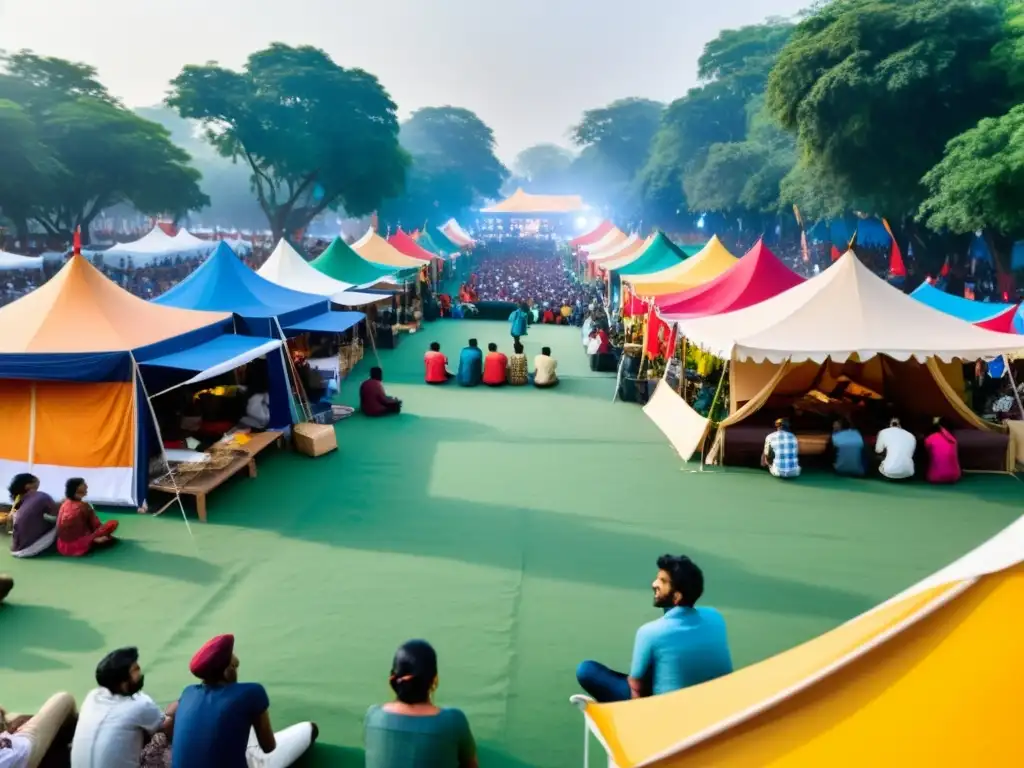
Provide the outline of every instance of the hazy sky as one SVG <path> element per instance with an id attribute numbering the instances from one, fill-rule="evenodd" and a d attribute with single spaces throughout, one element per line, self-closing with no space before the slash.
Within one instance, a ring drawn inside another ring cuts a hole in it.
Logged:
<path id="1" fill-rule="evenodd" d="M 495 130 L 501 158 L 509 163 L 522 148 L 541 142 L 567 143 L 568 129 L 585 110 L 626 96 L 642 96 L 670 102 L 695 83 L 696 60 L 704 43 L 722 29 L 758 22 L 771 15 L 790 15 L 808 5 L 810 0 L 641 0 L 635 4 L 614 0 L 287 0 L 283 2 L 239 0 L 0 0 L 0 50 L 27 49 L 93 64 L 110 90 L 131 106 L 147 106 L 162 100 L 169 82 L 185 64 L 215 60 L 226 66 L 239 67 L 249 53 L 273 41 L 321 46 L 342 66 L 359 66 L 377 75 L 399 106 L 403 118 L 418 107 L 450 104 L 472 109 Z"/>

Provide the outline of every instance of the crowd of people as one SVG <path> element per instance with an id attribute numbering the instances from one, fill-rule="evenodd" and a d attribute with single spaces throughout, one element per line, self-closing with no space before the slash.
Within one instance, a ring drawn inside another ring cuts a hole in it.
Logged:
<path id="1" fill-rule="evenodd" d="M 474 257 L 473 275 L 470 286 L 477 301 L 497 301 L 524 304 L 536 309 L 542 319 L 545 312 L 560 314 L 563 307 L 574 309 L 584 305 L 591 299 L 592 289 L 580 281 L 572 270 L 567 268 L 553 248 L 530 250 L 528 246 L 521 246 L 515 252 L 499 255 L 480 255 Z"/>

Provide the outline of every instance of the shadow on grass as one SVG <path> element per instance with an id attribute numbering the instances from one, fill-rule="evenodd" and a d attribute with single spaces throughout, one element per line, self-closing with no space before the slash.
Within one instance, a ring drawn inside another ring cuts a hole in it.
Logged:
<path id="1" fill-rule="evenodd" d="M 48 656 L 46 652 L 77 653 L 85 651 L 97 651 L 103 648 L 105 640 L 102 634 L 86 622 L 71 615 L 68 611 L 47 606 L 18 603 L 16 594 L 12 593 L 0 609 L 0 667 L 20 672 L 65 669 L 70 667 L 63 662 Z"/>
<path id="2" fill-rule="evenodd" d="M 117 545 L 105 550 L 96 552 L 77 561 L 74 566 L 86 568 L 103 568 L 127 572 L 134 572 L 197 584 L 211 584 L 218 580 L 221 570 L 220 566 L 199 557 L 175 554 L 152 549 L 136 541 L 121 538 Z M 179 512 L 177 524 L 182 525 Z"/>

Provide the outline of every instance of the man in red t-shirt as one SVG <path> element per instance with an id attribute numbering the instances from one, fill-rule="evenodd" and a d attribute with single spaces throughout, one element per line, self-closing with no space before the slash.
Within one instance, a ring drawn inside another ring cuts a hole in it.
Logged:
<path id="1" fill-rule="evenodd" d="M 499 352 L 495 343 L 488 344 L 488 353 L 485 358 L 483 368 L 483 376 L 482 380 L 485 385 L 492 386 L 500 386 L 505 384 L 508 364 L 508 359 L 506 355 Z"/>
<path id="2" fill-rule="evenodd" d="M 370 377 L 360 385 L 359 393 L 361 410 L 365 415 L 374 417 L 400 413 L 402 404 L 400 400 L 387 396 L 382 381 L 382 369 L 374 366 L 370 371 Z"/>
<path id="3" fill-rule="evenodd" d="M 426 383 L 436 385 L 445 383 L 454 376 L 447 369 L 448 360 L 440 351 L 440 344 L 437 342 L 431 342 L 429 351 L 425 355 L 425 379 Z"/>

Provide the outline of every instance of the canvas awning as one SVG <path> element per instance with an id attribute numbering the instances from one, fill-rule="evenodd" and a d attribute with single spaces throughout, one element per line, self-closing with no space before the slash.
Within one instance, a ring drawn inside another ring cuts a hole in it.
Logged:
<path id="1" fill-rule="evenodd" d="M 0 271 L 30 269 L 42 269 L 44 265 L 44 259 L 40 256 L 34 257 L 19 255 L 0 250 Z"/>
<path id="2" fill-rule="evenodd" d="M 590 245 L 581 247 L 581 251 L 586 254 L 588 261 L 595 261 L 603 256 L 607 255 L 612 251 L 622 245 L 625 241 L 629 239 L 629 235 L 617 228 L 613 228 L 604 235 L 601 239 Z"/>
<path id="3" fill-rule="evenodd" d="M 735 264 L 737 260 L 725 247 L 715 235 L 708 242 L 702 249 L 682 263 L 678 263 L 660 271 L 640 274 L 635 270 L 623 273 L 623 279 L 630 284 L 637 295 L 650 298 L 682 291 L 702 284 L 718 276 Z"/>
<path id="4" fill-rule="evenodd" d="M 928 283 L 924 282 L 909 295 L 935 309 L 981 327 L 1003 332 L 1011 332 L 1024 328 L 1019 319 L 1020 304 L 978 302 L 945 292 Z"/>
<path id="5" fill-rule="evenodd" d="M 605 219 L 598 224 L 594 229 L 573 239 L 569 243 L 571 247 L 581 247 L 590 245 L 599 241 L 609 232 L 615 227 L 610 220 Z"/>
<path id="6" fill-rule="evenodd" d="M 361 287 L 387 283 L 399 286 L 403 282 L 394 268 L 370 262 L 360 256 L 341 237 L 336 237 L 322 254 L 309 264 L 319 272 L 337 281 Z"/>
<path id="7" fill-rule="evenodd" d="M 387 238 L 387 242 L 394 248 L 405 255 L 418 260 L 426 262 L 433 260 L 444 261 L 443 257 L 426 249 L 418 244 L 419 243 L 400 229 L 395 233 Z"/>
<path id="8" fill-rule="evenodd" d="M 690 342 L 720 357 L 774 362 L 811 360 L 820 363 L 829 358 L 839 363 L 857 355 L 863 361 L 880 354 L 899 360 L 936 358 L 948 362 L 954 359 L 972 360 L 1019 352 L 1024 346 L 1023 337 L 985 330 L 938 311 L 902 293 L 867 269 L 851 250 L 822 273 L 781 294 L 739 311 L 702 318 L 685 318 L 674 321 Z"/>
<path id="9" fill-rule="evenodd" d="M 284 331 L 301 332 L 343 333 L 365 319 L 365 314 L 361 312 L 339 311 L 331 311 L 293 322 L 284 326 Z"/>
<path id="10" fill-rule="evenodd" d="M 571 214 L 581 212 L 587 209 L 580 196 L 576 195 L 531 195 L 520 188 L 509 197 L 504 200 L 486 208 L 480 209 L 482 214 L 542 215 Z"/>
<path id="11" fill-rule="evenodd" d="M 605 270 L 607 264 L 616 263 L 627 264 L 634 258 L 638 257 L 641 252 L 648 247 L 653 240 L 653 236 L 645 239 L 635 235 L 608 249 L 588 256 L 588 263 L 595 269 Z"/>
<path id="12" fill-rule="evenodd" d="M 426 265 L 426 261 L 408 256 L 402 253 L 375 232 L 371 228 L 358 240 L 351 245 L 352 249 L 364 259 L 373 263 L 397 269 L 420 269 Z"/>
<path id="13" fill-rule="evenodd" d="M 171 369 L 184 372 L 192 375 L 169 389 L 209 379 L 233 370 L 280 347 L 284 343 L 280 340 L 246 336 L 224 335 L 193 347 L 148 360 L 142 366 Z M 159 393 L 150 393 L 154 396 L 170 390 L 166 389 Z"/>
<path id="14" fill-rule="evenodd" d="M 444 225 L 436 229 L 442 239 L 441 246 L 448 245 L 452 251 L 456 252 L 463 248 L 473 247 L 474 243 L 473 239 L 468 236 L 468 234 L 464 234 L 462 229 L 454 219 L 451 219 Z"/>
<path id="15" fill-rule="evenodd" d="M 629 255 L 625 255 L 599 263 L 600 267 L 607 272 L 615 272 L 627 279 L 626 275 L 647 273 L 660 271 L 682 262 L 687 257 L 663 233 L 657 232 L 646 247 Z"/>
<path id="16" fill-rule="evenodd" d="M 283 287 L 302 292 L 330 297 L 351 290 L 355 285 L 337 280 L 317 270 L 286 240 L 282 238 L 266 261 L 257 272 L 259 276 Z"/>

